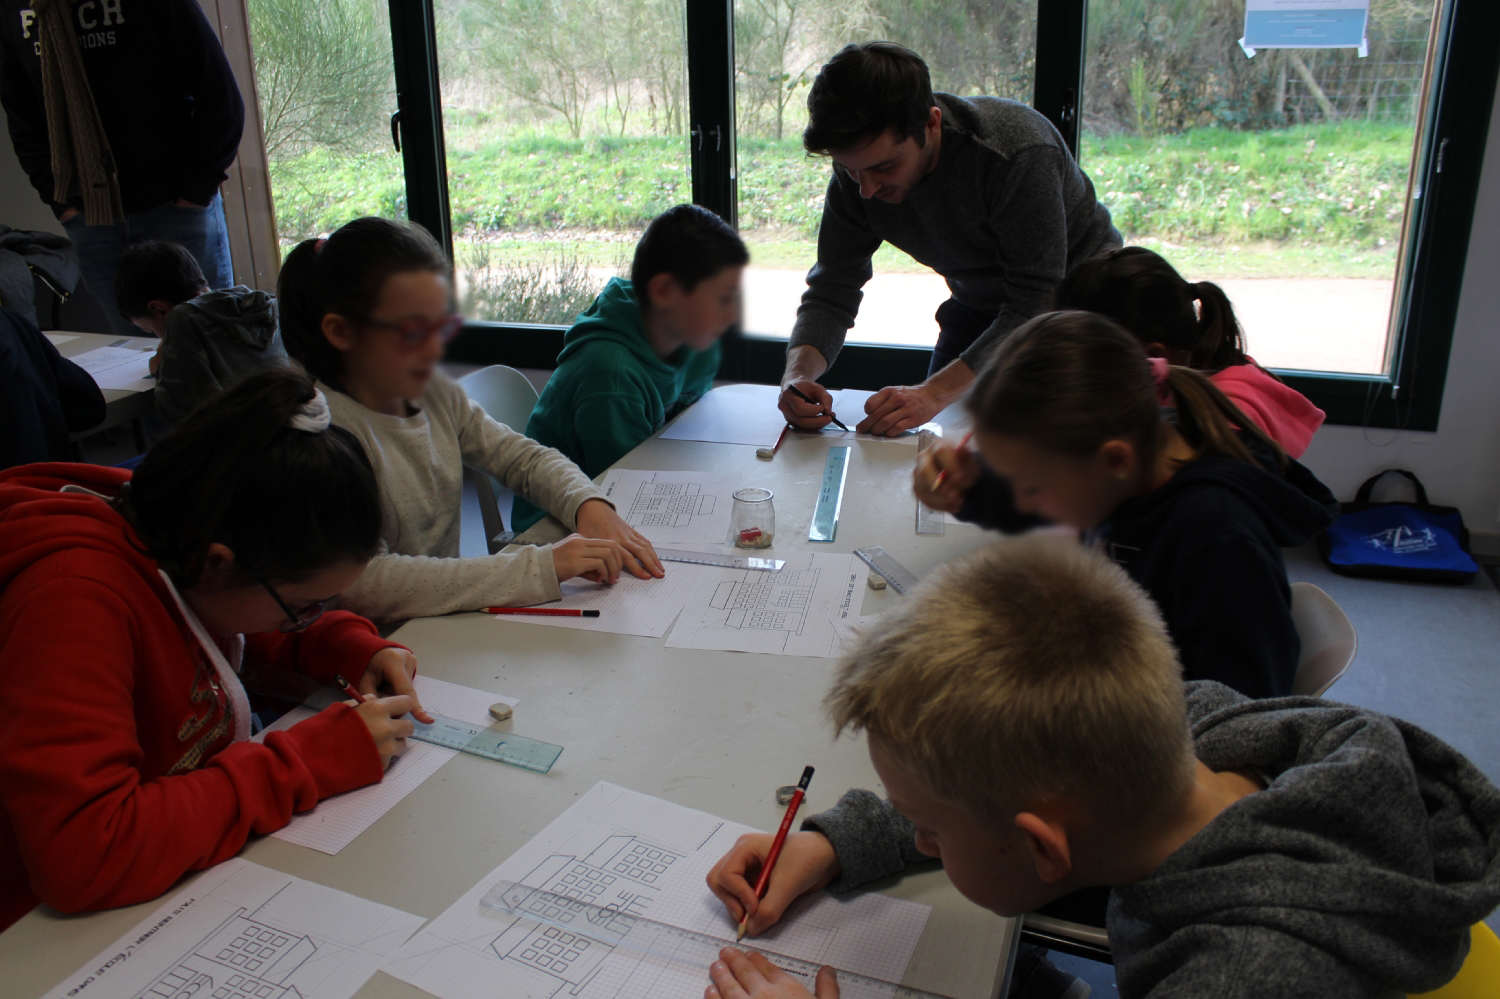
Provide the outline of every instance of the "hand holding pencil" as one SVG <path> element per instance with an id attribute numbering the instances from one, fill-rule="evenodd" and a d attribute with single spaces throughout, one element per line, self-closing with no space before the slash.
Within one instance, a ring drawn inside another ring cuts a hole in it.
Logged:
<path id="1" fill-rule="evenodd" d="M 970 437 L 966 436 L 958 446 L 941 443 L 928 448 L 919 456 L 913 475 L 913 491 L 917 499 L 930 508 L 949 513 L 956 513 L 962 506 L 966 495 L 980 477 L 981 465 L 977 455 L 967 447 Z"/>
<path id="2" fill-rule="evenodd" d="M 752 833 L 742 836 L 706 876 L 708 887 L 724 904 L 731 919 L 752 936 L 763 932 L 776 923 L 791 903 L 804 894 L 822 889 L 839 876 L 840 866 L 829 841 L 820 832 L 800 831 L 787 834 L 775 861 L 770 855 L 778 837 L 768 833 Z M 752 879 L 767 881 L 760 896 Z M 784 816 L 783 822 L 789 829 L 791 824 Z"/>

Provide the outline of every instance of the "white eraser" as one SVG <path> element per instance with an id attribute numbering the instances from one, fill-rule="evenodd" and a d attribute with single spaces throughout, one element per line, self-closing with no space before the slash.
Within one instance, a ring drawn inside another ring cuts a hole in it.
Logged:
<path id="1" fill-rule="evenodd" d="M 875 572 L 870 572 L 867 578 L 868 587 L 873 590 L 884 590 L 887 586 L 887 580 L 882 576 Z"/>
<path id="2" fill-rule="evenodd" d="M 513 709 L 511 705 L 503 702 L 499 702 L 490 706 L 489 713 L 496 721 L 504 721 L 510 719 L 513 714 Z"/>

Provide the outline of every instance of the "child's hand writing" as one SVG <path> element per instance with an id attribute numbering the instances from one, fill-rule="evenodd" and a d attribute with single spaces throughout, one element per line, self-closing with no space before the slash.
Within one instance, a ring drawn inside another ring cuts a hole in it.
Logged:
<path id="1" fill-rule="evenodd" d="M 754 883 L 775 839 L 772 834 L 752 833 L 741 836 L 727 854 L 711 869 L 706 879 L 711 891 L 723 902 L 736 925 L 748 911 L 747 934 L 757 935 L 778 921 L 788 906 L 799 896 L 823 888 L 840 874 L 840 866 L 829 840 L 819 832 L 801 831 L 787 837 L 764 898 L 756 899 Z"/>
<path id="2" fill-rule="evenodd" d="M 981 465 L 975 453 L 966 447 L 938 444 L 924 451 L 918 459 L 913 475 L 913 490 L 916 498 L 931 509 L 955 514 L 962 506 L 967 493 L 980 478 Z"/>
<path id="3" fill-rule="evenodd" d="M 725 947 L 720 952 L 721 960 L 711 965 L 709 971 L 713 984 L 705 989 L 705 999 L 811 999 L 810 994 L 792 975 L 778 968 L 762 955 L 754 952 L 746 953 L 732 947 Z M 835 970 L 827 965 L 819 969 L 815 983 L 816 999 L 837 999 L 839 992 Z"/>
<path id="4" fill-rule="evenodd" d="M 369 695 L 377 694 L 382 682 L 396 694 L 409 697 L 413 705 L 413 713 L 419 721 L 430 724 L 434 719 L 421 705 L 413 683 L 416 673 L 417 661 L 415 655 L 403 648 L 389 647 L 378 651 L 370 660 L 357 686 L 361 693 Z"/>
<path id="5" fill-rule="evenodd" d="M 638 578 L 664 577 L 665 571 L 650 541 L 628 524 L 608 502 L 592 498 L 581 505 L 576 516 L 577 532 L 587 538 L 609 540 L 618 543 L 627 555 L 622 567 Z"/>
<path id="6" fill-rule="evenodd" d="M 392 758 L 404 752 L 407 738 L 414 730 L 413 722 L 403 716 L 413 710 L 416 702 L 410 697 L 402 695 L 380 698 L 376 698 L 366 694 L 366 701 L 357 705 L 351 700 L 343 702 L 354 707 L 368 728 L 384 766 L 389 766 Z"/>

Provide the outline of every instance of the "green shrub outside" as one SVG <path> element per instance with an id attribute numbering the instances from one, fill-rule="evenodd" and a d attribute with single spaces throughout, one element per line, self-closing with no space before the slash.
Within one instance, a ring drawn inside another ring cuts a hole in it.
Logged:
<path id="1" fill-rule="evenodd" d="M 1253 132 L 1206 128 L 1153 137 L 1084 137 L 1081 161 L 1126 239 L 1166 241 L 1198 247 L 1272 243 L 1299 250 L 1297 261 L 1322 251 L 1339 257 L 1392 244 L 1399 238 L 1413 136 L 1409 126 L 1352 122 Z M 684 141 L 651 137 L 565 139 L 550 136 L 487 138 L 467 146 L 461 127 L 449 135 L 450 194 L 455 231 L 464 240 L 502 243 L 566 229 L 569 239 L 638 230 L 663 209 L 691 197 Z M 285 242 L 323 233 L 360 214 L 396 215 L 406 209 L 400 157 L 392 153 L 342 153 L 319 149 L 271 163 L 279 229 Z M 739 144 L 740 225 L 751 241 L 807 243 L 814 241 L 829 171 L 826 161 L 805 156 L 797 140 L 742 139 Z"/>

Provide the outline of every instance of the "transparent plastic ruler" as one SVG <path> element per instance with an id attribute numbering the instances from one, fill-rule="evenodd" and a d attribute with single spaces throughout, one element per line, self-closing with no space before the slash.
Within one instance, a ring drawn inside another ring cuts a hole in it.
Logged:
<path id="1" fill-rule="evenodd" d="M 831 542 L 835 539 L 851 448 L 847 446 L 831 446 L 827 453 L 822 481 L 808 536 L 810 541 Z"/>
<path id="2" fill-rule="evenodd" d="M 922 535 L 945 535 L 946 516 L 941 512 L 932 510 L 919 500 L 916 500 L 916 520 L 915 533 Z M 927 424 L 920 428 L 918 434 L 918 458 L 941 438 L 941 427 L 934 424 Z"/>
<path id="3" fill-rule="evenodd" d="M 615 909 L 607 908 L 513 882 L 503 881 L 493 886 L 480 900 L 484 907 L 548 927 L 547 935 L 568 934 L 614 949 L 626 950 L 677 967 L 690 969 L 707 983 L 709 965 L 718 960 L 721 948 L 731 946 L 760 953 L 776 966 L 797 977 L 811 991 L 819 964 L 748 946 L 749 940 L 737 944 L 730 938 L 680 928 Z M 837 972 L 841 999 L 947 999 L 937 994 L 841 970 Z"/>
<path id="4" fill-rule="evenodd" d="M 887 583 L 899 593 L 904 595 L 919 582 L 917 577 L 893 556 L 886 552 L 882 546 L 871 546 L 854 550 L 855 554 L 869 565 L 871 569 L 886 579 Z"/>
<path id="5" fill-rule="evenodd" d="M 490 729 L 480 725 L 464 722 L 433 713 L 434 723 L 426 724 L 413 720 L 414 732 L 411 738 L 541 773 L 547 773 L 563 751 L 563 747 L 507 732 Z"/>
<path id="6" fill-rule="evenodd" d="M 733 555 L 721 555 L 661 548 L 656 548 L 656 553 L 661 560 L 722 567 L 727 568 L 779 572 L 785 565 L 785 560 Z"/>

